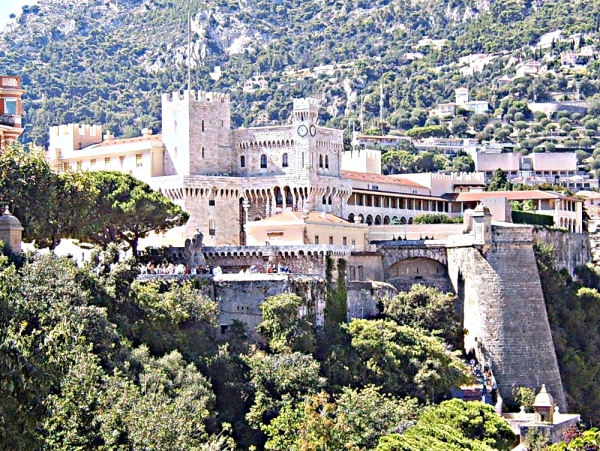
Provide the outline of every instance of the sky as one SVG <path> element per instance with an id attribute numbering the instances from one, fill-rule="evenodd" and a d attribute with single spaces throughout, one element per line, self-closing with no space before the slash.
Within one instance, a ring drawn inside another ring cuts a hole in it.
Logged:
<path id="1" fill-rule="evenodd" d="M 27 5 L 32 5 L 38 2 L 36 0 L 0 0 L 0 29 L 3 29 L 9 20 L 9 15 L 13 13 L 18 15 L 21 11 L 22 6 Z"/>

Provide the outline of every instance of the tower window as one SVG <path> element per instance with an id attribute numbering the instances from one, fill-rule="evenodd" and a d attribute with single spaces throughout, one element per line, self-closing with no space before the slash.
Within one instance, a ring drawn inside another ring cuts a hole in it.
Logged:
<path id="1" fill-rule="evenodd" d="M 323 168 L 323 156 L 321 155 L 319 155 L 319 167 L 322 168 Z"/>
<path id="2" fill-rule="evenodd" d="M 329 166 L 329 159 L 327 155 L 325 157 L 325 168 L 327 168 L 328 170 Z"/>
<path id="3" fill-rule="evenodd" d="M 246 167 L 246 163 L 245 156 L 243 155 L 241 156 L 240 157 L 240 167 L 244 168 Z"/>
<path id="4" fill-rule="evenodd" d="M 314 239 L 315 245 L 318 245 L 319 243 L 319 236 L 317 235 L 315 235 Z"/>
<path id="5" fill-rule="evenodd" d="M 201 158 L 204 159 L 205 157 L 205 149 L 203 146 L 201 149 Z"/>
<path id="6" fill-rule="evenodd" d="M 215 221 L 216 220 L 212 219 L 210 220 L 209 221 L 209 235 L 211 236 L 215 236 L 216 234 L 216 226 Z"/>
<path id="7" fill-rule="evenodd" d="M 282 157 L 282 166 L 284 167 L 288 167 L 289 164 L 288 159 L 288 154 L 286 153 L 284 153 Z"/>
<path id="8" fill-rule="evenodd" d="M 260 158 L 260 167 L 263 168 L 267 168 L 267 158 L 266 154 L 262 154 Z"/>
<path id="9" fill-rule="evenodd" d="M 201 131 L 204 132 L 205 132 L 205 128 L 204 121 L 203 119 L 201 122 Z"/>

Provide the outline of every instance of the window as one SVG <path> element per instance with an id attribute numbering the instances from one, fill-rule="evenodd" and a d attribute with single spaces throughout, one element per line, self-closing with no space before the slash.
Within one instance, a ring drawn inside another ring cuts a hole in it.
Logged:
<path id="1" fill-rule="evenodd" d="M 201 131 L 204 132 L 205 132 L 205 127 L 204 120 L 202 120 L 201 123 Z"/>
<path id="2" fill-rule="evenodd" d="M 105 167 L 108 167 L 110 164 L 111 158 L 109 157 L 107 157 L 104 159 Z"/>
<path id="3" fill-rule="evenodd" d="M 4 108 L 4 114 L 11 115 L 17 115 L 17 100 L 15 99 L 5 99 Z"/>
<path id="4" fill-rule="evenodd" d="M 245 156 L 242 155 L 240 158 L 240 167 L 245 168 L 246 166 Z"/>
<path id="5" fill-rule="evenodd" d="M 173 128 L 173 132 L 176 133 L 177 131 L 177 121 L 174 121 Z"/>
<path id="6" fill-rule="evenodd" d="M 125 157 L 123 156 L 119 156 L 119 159 L 120 167 L 123 168 Z"/>
<path id="7" fill-rule="evenodd" d="M 343 237 L 342 240 L 344 246 L 347 246 L 347 237 Z"/>
<path id="8" fill-rule="evenodd" d="M 288 167 L 289 163 L 288 162 L 288 154 L 286 153 L 284 153 L 282 157 L 282 166 L 284 167 Z"/>
<path id="9" fill-rule="evenodd" d="M 215 221 L 216 220 L 213 219 L 209 220 L 209 235 L 211 236 L 215 236 L 216 234 Z"/>
<path id="10" fill-rule="evenodd" d="M 329 236 L 329 245 L 333 245 L 334 243 L 334 238 L 333 236 Z"/>
<path id="11" fill-rule="evenodd" d="M 314 238 L 314 242 L 317 246 L 319 243 L 319 236 L 317 235 L 316 234 Z"/>
<path id="12" fill-rule="evenodd" d="M 262 154 L 260 158 L 260 167 L 263 168 L 267 168 L 267 158 L 266 154 Z"/>
<path id="13" fill-rule="evenodd" d="M 142 154 L 136 154 L 136 167 L 142 167 Z"/>
<path id="14" fill-rule="evenodd" d="M 96 159 L 91 159 L 90 162 L 90 166 L 92 166 L 92 167 L 96 165 Z"/>
<path id="15" fill-rule="evenodd" d="M 77 161 L 76 166 L 77 164 L 77 169 L 80 170 L 82 169 L 82 161 Z"/>
<path id="16" fill-rule="evenodd" d="M 205 157 L 205 149 L 203 146 L 201 149 L 201 158 L 204 159 Z"/>
<path id="17" fill-rule="evenodd" d="M 364 281 L 364 267 L 362 266 L 358 266 L 358 280 L 360 281 Z"/>
<path id="18" fill-rule="evenodd" d="M 322 168 L 323 166 L 323 156 L 321 155 L 319 155 L 319 167 Z"/>
<path id="19" fill-rule="evenodd" d="M 352 242 L 351 242 L 353 247 L 356 246 L 356 240 L 354 239 L 353 238 Z"/>
<path id="20" fill-rule="evenodd" d="M 63 171 L 68 171 L 70 170 L 70 166 L 68 162 L 64 162 L 63 165 Z"/>
<path id="21" fill-rule="evenodd" d="M 224 120 L 221 120 L 221 126 L 223 129 L 224 125 Z"/>
<path id="22" fill-rule="evenodd" d="M 329 157 L 327 156 L 325 156 L 325 168 L 328 169 L 329 167 Z"/>

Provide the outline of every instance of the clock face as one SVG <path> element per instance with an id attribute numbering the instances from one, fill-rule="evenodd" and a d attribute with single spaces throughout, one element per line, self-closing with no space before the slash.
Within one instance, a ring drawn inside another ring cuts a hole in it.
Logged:
<path id="1" fill-rule="evenodd" d="M 299 136 L 304 137 L 308 134 L 308 127 L 305 125 L 301 125 L 297 127 L 297 132 Z"/>
<path id="2" fill-rule="evenodd" d="M 315 125 L 311 125 L 310 128 L 310 135 L 314 137 L 316 135 L 317 129 L 316 131 L 316 127 Z"/>

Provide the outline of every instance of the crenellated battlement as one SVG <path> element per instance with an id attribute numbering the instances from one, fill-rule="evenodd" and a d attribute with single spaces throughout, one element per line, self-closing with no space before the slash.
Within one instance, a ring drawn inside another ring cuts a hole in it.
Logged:
<path id="1" fill-rule="evenodd" d="M 50 127 L 50 136 L 54 136 L 58 137 L 62 136 L 93 137 L 101 137 L 103 132 L 103 125 L 75 124 L 61 124 L 63 125 L 54 126 Z"/>
<path id="2" fill-rule="evenodd" d="M 163 103 L 173 103 L 194 101 L 199 102 L 211 102 L 230 103 L 230 94 L 221 93 L 204 91 L 188 90 L 178 91 L 168 93 L 162 93 L 161 98 Z"/>

